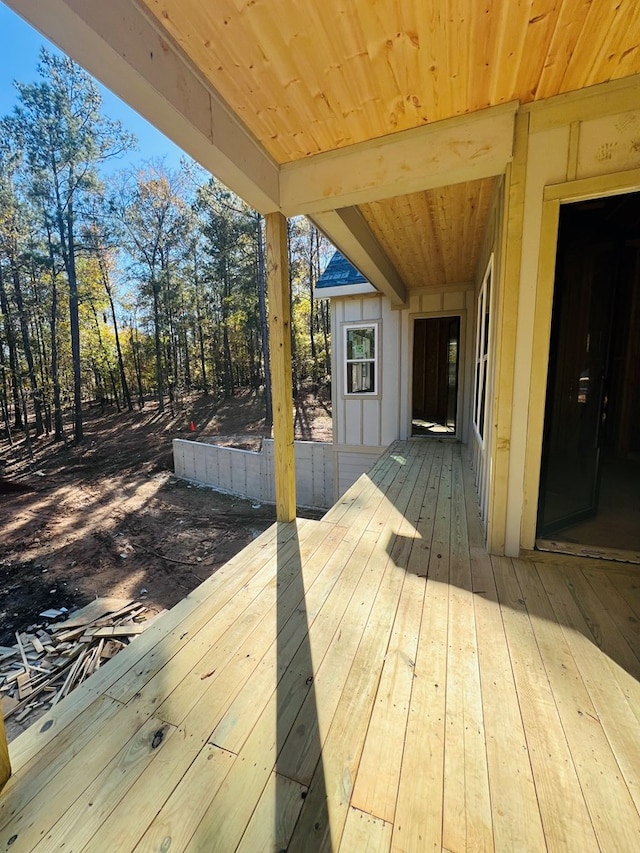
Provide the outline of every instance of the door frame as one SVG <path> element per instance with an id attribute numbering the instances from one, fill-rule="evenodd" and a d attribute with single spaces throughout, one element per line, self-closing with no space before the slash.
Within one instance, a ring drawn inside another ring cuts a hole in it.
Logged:
<path id="1" fill-rule="evenodd" d="M 549 185 L 544 188 L 543 199 L 530 373 L 529 410 L 527 425 L 523 490 L 524 501 L 521 522 L 521 542 L 523 548 L 533 548 L 536 537 L 542 461 L 542 449 L 545 415 L 552 312 L 555 282 L 555 273 L 560 205 L 640 191 L 640 169 Z"/>
<path id="2" fill-rule="evenodd" d="M 468 345 L 466 320 L 467 316 L 467 308 L 453 308 L 455 309 L 430 312 L 417 312 L 409 314 L 409 331 L 410 339 L 407 359 L 408 375 L 408 389 L 407 400 L 405 404 L 407 415 L 407 436 L 411 437 L 412 427 L 412 414 L 413 366 L 414 344 L 415 321 L 423 319 L 436 319 L 450 317 L 458 317 L 460 321 L 458 355 L 458 382 L 456 408 L 456 432 L 444 436 L 448 440 L 462 441 L 465 434 L 464 430 L 467 414 L 466 400 L 464 394 L 464 390 L 467 384 Z M 417 440 L 424 437 L 416 436 Z"/>

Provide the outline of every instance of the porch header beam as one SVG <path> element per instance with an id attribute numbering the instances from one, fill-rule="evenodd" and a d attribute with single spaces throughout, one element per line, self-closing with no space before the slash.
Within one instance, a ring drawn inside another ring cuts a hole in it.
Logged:
<path id="1" fill-rule="evenodd" d="M 226 185 L 264 215 L 279 209 L 278 167 L 215 91 L 206 85 L 175 47 L 159 34 L 154 25 L 132 0 L 6 0 L 6 4 L 50 39 Z"/>
<path id="2" fill-rule="evenodd" d="M 502 174 L 513 156 L 514 124 L 519 102 L 511 102 L 470 114 L 466 114 L 293 162 L 281 167 L 280 196 L 282 211 L 289 216 L 303 213 L 307 215 Z"/>
<path id="3" fill-rule="evenodd" d="M 406 287 L 393 264 L 373 233 L 357 207 L 348 207 L 343 209 L 317 213 L 310 217 L 314 223 L 329 239 L 360 271 L 377 290 L 389 297 L 395 307 L 404 306 L 407 301 Z"/>

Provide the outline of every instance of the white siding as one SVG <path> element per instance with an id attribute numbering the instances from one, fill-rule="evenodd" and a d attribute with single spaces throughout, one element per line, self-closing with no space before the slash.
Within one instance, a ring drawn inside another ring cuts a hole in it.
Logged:
<path id="1" fill-rule="evenodd" d="M 403 368 L 401 354 L 401 330 L 402 312 L 393 310 L 388 299 L 377 294 L 370 297 L 354 297 L 336 298 L 332 300 L 333 360 L 332 394 L 334 411 L 334 441 L 336 445 L 371 446 L 383 448 L 400 436 L 400 386 Z M 373 322 L 379 323 L 378 356 L 379 393 L 374 397 L 347 397 L 344 388 L 344 340 L 342 332 L 344 323 Z"/>
<path id="2" fill-rule="evenodd" d="M 174 468 L 176 476 L 212 487 L 220 491 L 268 503 L 275 503 L 273 440 L 264 439 L 261 453 L 174 438 L 173 444 Z M 303 507 L 326 509 L 334 503 L 333 448 L 329 443 L 295 441 L 297 505 Z"/>

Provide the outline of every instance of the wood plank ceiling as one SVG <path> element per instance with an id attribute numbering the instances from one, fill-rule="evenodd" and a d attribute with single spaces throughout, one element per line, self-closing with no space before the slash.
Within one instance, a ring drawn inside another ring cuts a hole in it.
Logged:
<path id="1" fill-rule="evenodd" d="M 636 0 L 522 0 L 412 0 L 355 2 L 351 0 L 217 0 L 212 4 L 195 0 L 138 0 L 161 30 L 236 113 L 278 165 L 510 101 L 529 102 L 640 72 L 640 18 Z M 362 213 L 409 287 L 424 286 L 424 263 L 430 264 L 432 281 L 461 281 L 473 274 L 477 248 L 481 240 L 491 181 L 478 182 L 362 206 Z M 470 237 L 463 245 L 460 239 L 461 229 Z"/>
<path id="2" fill-rule="evenodd" d="M 409 290 L 446 284 L 473 281 L 491 200 L 494 179 L 488 178 L 361 205 L 360 209 L 376 237 L 385 247 L 390 258 Z"/>

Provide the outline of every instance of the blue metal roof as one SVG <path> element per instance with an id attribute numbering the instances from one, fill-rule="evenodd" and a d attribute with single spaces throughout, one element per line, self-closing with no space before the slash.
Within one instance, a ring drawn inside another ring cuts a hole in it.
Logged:
<path id="1" fill-rule="evenodd" d="M 340 252 L 336 250 L 324 271 L 319 278 L 316 284 L 316 290 L 333 287 L 345 286 L 368 283 L 366 278 L 343 256 Z"/>

